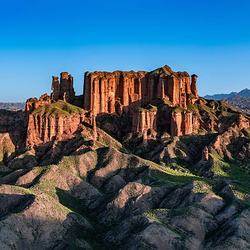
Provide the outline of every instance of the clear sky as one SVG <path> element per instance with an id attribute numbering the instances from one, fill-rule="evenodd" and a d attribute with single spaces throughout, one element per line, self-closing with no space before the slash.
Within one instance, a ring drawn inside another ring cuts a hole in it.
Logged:
<path id="1" fill-rule="evenodd" d="M 176 71 L 187 71 L 191 74 L 195 73 L 199 76 L 197 84 L 200 95 L 236 91 L 250 86 L 249 72 L 250 68 L 250 0 L 152 0 L 127 0 L 123 1 L 77 0 L 66 1 L 42 0 L 23 1 L 17 0 L 2 0 L 0 6 L 0 101 L 24 101 L 30 97 L 37 97 L 46 92 L 50 93 L 50 87 L 53 75 L 59 75 L 63 71 L 67 71 L 73 75 L 76 94 L 82 94 L 83 84 L 83 75 L 85 71 L 103 70 L 107 71 L 122 70 L 152 70 L 166 64 Z"/>

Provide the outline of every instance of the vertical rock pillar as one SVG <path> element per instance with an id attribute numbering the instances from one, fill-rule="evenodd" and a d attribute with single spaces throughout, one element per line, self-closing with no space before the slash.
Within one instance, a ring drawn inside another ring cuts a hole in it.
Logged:
<path id="1" fill-rule="evenodd" d="M 191 91 L 193 95 L 197 98 L 198 98 L 197 84 L 196 86 L 196 84 L 198 76 L 194 74 L 190 77 L 192 77 L 191 86 Z"/>

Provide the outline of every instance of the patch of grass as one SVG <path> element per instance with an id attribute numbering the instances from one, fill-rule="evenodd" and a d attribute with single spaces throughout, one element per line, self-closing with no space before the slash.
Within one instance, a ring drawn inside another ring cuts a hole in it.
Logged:
<path id="1" fill-rule="evenodd" d="M 51 182 L 47 180 L 43 180 L 43 181 L 38 183 L 38 184 L 34 186 L 29 189 L 30 191 L 35 193 L 37 194 L 41 193 L 45 193 L 52 197 L 56 200 L 58 201 L 58 198 L 56 194 L 56 190 L 54 186 Z"/>
<path id="2" fill-rule="evenodd" d="M 51 116 L 52 115 L 57 117 L 60 116 L 69 115 L 73 113 L 79 113 L 83 111 L 83 109 L 68 103 L 61 100 L 58 101 L 44 106 L 39 107 L 32 112 L 33 115 L 47 116 Z"/>
<path id="3" fill-rule="evenodd" d="M 193 192 L 196 193 L 210 193 L 212 192 L 212 188 L 208 183 L 199 181 L 195 181 L 194 184 Z"/>
<path id="4" fill-rule="evenodd" d="M 206 112 L 208 115 L 210 119 L 217 120 L 216 111 L 214 109 L 207 107 L 209 106 L 203 105 L 198 105 L 199 112 L 202 113 Z"/>
<path id="5" fill-rule="evenodd" d="M 178 184 L 179 185 L 188 183 L 194 180 L 205 180 L 205 178 L 196 176 L 189 174 L 184 174 L 178 171 L 175 172 L 177 173 L 167 173 L 160 171 L 154 170 L 153 169 L 151 173 L 152 175 L 152 176 L 162 181 L 163 182 L 167 183 Z"/>
<path id="6" fill-rule="evenodd" d="M 174 106 L 172 109 L 172 112 L 182 112 L 186 111 L 186 109 L 182 107 L 178 106 Z"/>
<path id="7" fill-rule="evenodd" d="M 152 176 L 166 183 L 181 184 L 189 183 L 190 182 L 195 180 L 204 181 L 209 181 L 206 178 L 197 176 L 187 172 L 183 172 L 177 169 L 174 170 L 166 166 L 164 167 L 158 165 L 157 167 L 154 166 L 155 169 L 152 170 L 151 173 Z"/>
<path id="8" fill-rule="evenodd" d="M 250 197 L 250 188 L 249 184 L 250 180 L 250 176 L 241 168 L 242 163 L 236 161 L 232 162 L 227 162 L 220 157 L 215 151 L 212 151 L 211 154 L 214 159 L 214 162 L 213 162 L 211 171 L 215 174 L 216 177 L 221 177 L 225 179 L 229 182 L 231 187 L 233 190 L 234 194 L 238 199 L 243 201 L 246 202 Z"/>
<path id="9" fill-rule="evenodd" d="M 157 106 L 151 105 L 153 104 L 149 104 L 146 108 L 149 110 L 153 111 L 157 111 L 158 110 Z"/>
<path id="10" fill-rule="evenodd" d="M 197 115 L 199 115 L 199 110 L 197 106 L 198 105 L 188 104 L 187 106 L 187 110 Z"/>
<path id="11" fill-rule="evenodd" d="M 33 190 L 17 186 L 11 185 L 11 186 L 13 189 L 18 191 L 22 193 L 23 194 L 27 194 L 34 195 L 37 193 L 33 191 L 35 190 Z"/>

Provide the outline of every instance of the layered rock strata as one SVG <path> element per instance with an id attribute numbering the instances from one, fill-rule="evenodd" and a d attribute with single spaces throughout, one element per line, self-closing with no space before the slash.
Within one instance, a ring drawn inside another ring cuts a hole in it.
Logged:
<path id="1" fill-rule="evenodd" d="M 27 130 L 26 146 L 31 146 L 38 145 L 52 141 L 56 140 L 59 141 L 65 140 L 74 137 L 80 126 L 85 120 L 85 112 L 79 109 L 74 112 L 67 112 L 69 108 L 66 103 L 60 101 L 55 103 L 53 107 L 45 106 L 45 112 L 38 112 L 37 110 L 29 115 Z M 62 109 L 60 111 L 54 112 L 58 107 Z M 62 107 L 62 105 L 66 105 Z"/>
<path id="2" fill-rule="evenodd" d="M 74 114 L 69 116 L 63 116 L 57 117 L 53 116 L 49 117 L 42 117 L 39 115 L 30 115 L 29 120 L 27 134 L 27 139 L 26 144 L 32 146 L 37 145 L 55 140 L 61 141 L 67 139 L 74 137 L 74 133 L 78 130 L 79 126 L 84 120 L 84 116 L 78 114 Z"/>
<path id="3" fill-rule="evenodd" d="M 178 136 L 190 134 L 193 132 L 193 116 L 192 112 L 185 111 L 187 112 L 173 112 L 171 116 L 171 120 L 170 125 L 171 123 L 170 131 L 171 135 L 176 136 Z"/>
<path id="4" fill-rule="evenodd" d="M 174 72 L 168 65 L 151 72 L 141 71 L 136 72 L 132 71 L 126 72 L 120 71 L 116 71 L 112 73 L 106 72 L 92 72 L 94 73 L 86 72 L 85 74 L 84 87 L 84 109 L 93 111 L 96 115 L 100 113 L 120 113 L 120 109 L 127 111 L 132 107 L 138 107 L 143 106 L 158 98 L 163 99 L 167 99 L 175 106 L 186 107 L 188 103 L 192 103 L 194 98 L 198 98 L 196 84 L 197 76 L 193 74 L 191 83 L 189 74 L 186 72 Z"/>
<path id="5" fill-rule="evenodd" d="M 44 106 L 51 103 L 51 99 L 48 95 L 47 93 L 45 94 L 43 94 L 39 99 L 35 98 L 29 98 L 26 102 L 25 109 L 26 117 L 28 117 L 30 113 L 31 113 L 36 109 L 41 106 Z"/>
<path id="6" fill-rule="evenodd" d="M 55 101 L 62 100 L 63 100 L 69 103 L 74 103 L 75 93 L 73 86 L 73 79 L 72 75 L 68 74 L 68 72 L 62 72 L 60 75 L 60 83 L 59 81 L 59 77 L 52 76 L 52 86 L 51 88 L 53 92 L 51 95 L 51 99 Z"/>
<path id="7" fill-rule="evenodd" d="M 35 109 L 62 100 L 66 102 L 88 110 L 95 116 L 104 113 L 114 114 L 121 117 L 123 113 L 130 113 L 131 121 L 131 126 L 130 131 L 142 133 L 146 130 L 151 129 L 157 133 L 162 130 L 162 125 L 167 129 L 166 132 L 173 136 L 177 136 L 189 134 L 198 130 L 200 125 L 200 121 L 197 122 L 198 118 L 191 112 L 185 110 L 189 104 L 193 104 L 199 100 L 196 83 L 197 81 L 197 75 L 190 76 L 187 72 L 174 72 L 168 65 L 150 72 L 142 71 L 135 72 L 133 71 L 126 72 L 122 71 L 116 71 L 112 73 L 106 72 L 86 72 L 84 80 L 84 92 L 82 96 L 75 96 L 73 84 L 73 77 L 66 72 L 62 72 L 60 78 L 52 76 L 52 95 L 43 94 L 38 101 L 37 97 L 28 99 L 26 103 L 26 116 L 28 127 L 28 138 L 35 137 L 27 144 L 32 144 L 32 140 L 40 143 L 50 141 L 54 136 L 54 129 L 63 122 L 50 117 L 29 116 Z M 153 110 L 142 108 L 158 99 L 168 103 L 170 108 L 164 116 L 166 117 L 165 121 L 158 122 L 160 116 L 157 109 Z M 172 107 L 180 106 L 184 111 L 173 112 Z M 36 131 L 36 136 L 32 136 L 32 130 Z"/>
<path id="8" fill-rule="evenodd" d="M 133 111 L 132 126 L 132 131 L 135 132 L 144 133 L 144 130 L 152 129 L 156 131 L 157 130 L 156 121 L 156 117 L 157 111 L 155 110 L 149 110 L 143 109 L 145 110 L 138 110 L 134 112 Z"/>

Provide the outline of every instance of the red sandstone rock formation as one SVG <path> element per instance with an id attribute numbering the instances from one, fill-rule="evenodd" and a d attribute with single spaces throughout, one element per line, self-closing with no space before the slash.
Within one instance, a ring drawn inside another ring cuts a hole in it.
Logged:
<path id="1" fill-rule="evenodd" d="M 62 72 L 61 74 L 60 81 L 59 83 L 59 78 L 54 76 L 52 78 L 52 89 L 53 93 L 51 95 L 51 99 L 55 101 L 62 100 L 63 100 L 69 103 L 74 103 L 75 93 L 73 86 L 73 77 L 67 72 Z"/>
<path id="2" fill-rule="evenodd" d="M 132 130 L 133 132 L 137 132 L 144 133 L 142 132 L 146 129 L 150 129 L 157 130 L 156 125 L 156 117 L 157 111 L 155 110 L 151 110 L 141 109 L 143 110 L 138 110 L 134 112 L 133 111 L 132 126 Z"/>
<path id="3" fill-rule="evenodd" d="M 27 133 L 26 146 L 32 146 L 41 144 L 49 142 L 55 140 L 59 141 L 69 139 L 75 137 L 75 133 L 79 129 L 79 125 L 84 121 L 84 113 L 81 114 L 77 113 L 69 115 L 61 116 L 44 116 L 32 114 L 29 115 L 29 120 L 28 124 Z"/>
<path id="4" fill-rule="evenodd" d="M 175 106 L 177 105 L 182 107 L 186 107 L 188 100 L 188 95 L 193 93 L 196 98 L 199 96 L 197 95 L 196 82 L 197 76 L 193 75 L 193 82 L 191 86 L 189 73 L 185 72 L 174 72 L 168 65 L 151 72 L 140 71 L 136 72 L 132 71 L 128 72 L 116 71 L 112 73 L 106 72 L 95 72 L 91 73 L 87 72 L 85 74 L 84 89 L 84 108 L 87 110 L 92 110 L 96 115 L 100 113 L 115 113 L 117 109 L 117 106 L 123 107 L 123 111 L 127 111 L 131 107 L 138 107 L 146 105 L 151 101 L 157 98 L 163 99 L 167 99 Z"/>
<path id="5" fill-rule="evenodd" d="M 26 115 L 27 119 L 29 115 L 29 114 L 33 112 L 36 109 L 41 106 L 44 106 L 51 103 L 51 99 L 48 95 L 47 93 L 45 94 L 43 94 L 39 99 L 39 100 L 36 98 L 31 98 L 26 101 L 25 111 Z"/>
<path id="6" fill-rule="evenodd" d="M 51 118 L 30 116 L 33 111 L 39 107 L 61 100 L 78 106 L 91 111 L 94 116 L 103 113 L 117 114 L 120 116 L 125 112 L 132 112 L 132 126 L 131 131 L 136 132 L 143 133 L 146 128 L 157 132 L 158 128 L 157 121 L 158 110 L 142 109 L 140 108 L 157 99 L 165 100 L 169 103 L 170 107 L 179 106 L 186 109 L 188 104 L 194 104 L 198 97 L 196 85 L 197 76 L 192 74 L 192 84 L 190 81 L 190 75 L 186 72 L 174 72 L 168 65 L 150 72 L 142 71 L 135 72 L 133 71 L 126 72 L 116 71 L 112 73 L 106 72 L 98 72 L 96 71 L 92 73 L 86 72 L 84 82 L 84 92 L 83 96 L 75 96 L 75 92 L 73 86 L 73 77 L 66 72 L 62 72 L 60 78 L 52 76 L 52 93 L 50 97 L 46 94 L 42 95 L 39 100 L 35 98 L 28 99 L 26 103 L 26 115 L 28 122 L 29 145 L 36 141 L 37 143 L 46 142 L 54 138 L 54 127 L 60 127 L 61 122 L 56 119 Z M 186 111 L 176 112 L 172 113 L 172 108 L 166 116 L 168 121 L 164 121 L 164 126 L 169 127 L 169 131 L 170 135 L 175 136 L 185 135 L 197 131 L 200 127 L 200 121 L 190 112 Z M 32 133 L 34 129 L 36 133 Z"/>
<path id="7" fill-rule="evenodd" d="M 196 84 L 198 76 L 194 74 L 190 77 L 192 78 L 191 87 L 191 91 L 193 95 L 197 98 L 198 98 L 198 93 Z"/>
<path id="8" fill-rule="evenodd" d="M 75 97 L 75 92 L 73 86 L 73 77 L 67 72 L 61 72 L 60 83 L 59 81 L 59 77 L 52 76 L 52 86 L 51 88 L 53 92 L 52 93 L 49 97 L 47 93 L 42 95 L 39 99 L 35 98 L 31 98 L 26 101 L 26 108 L 25 106 L 26 117 L 28 118 L 29 114 L 36 109 L 41 106 L 44 106 L 51 103 L 51 102 L 55 102 L 59 100 L 62 100 L 71 104 L 74 104 L 78 106 L 82 106 L 83 100 L 82 102 L 83 96 Z"/>
<path id="9" fill-rule="evenodd" d="M 172 136 L 178 136 L 182 135 L 181 127 L 182 121 L 182 116 L 181 112 L 173 112 L 171 118 L 171 125 L 170 132 Z"/>
<path id="10" fill-rule="evenodd" d="M 97 132 L 96 119 L 96 115 L 94 114 L 92 114 L 92 127 L 94 135 L 93 134 L 94 140 L 96 140 L 98 135 Z"/>

